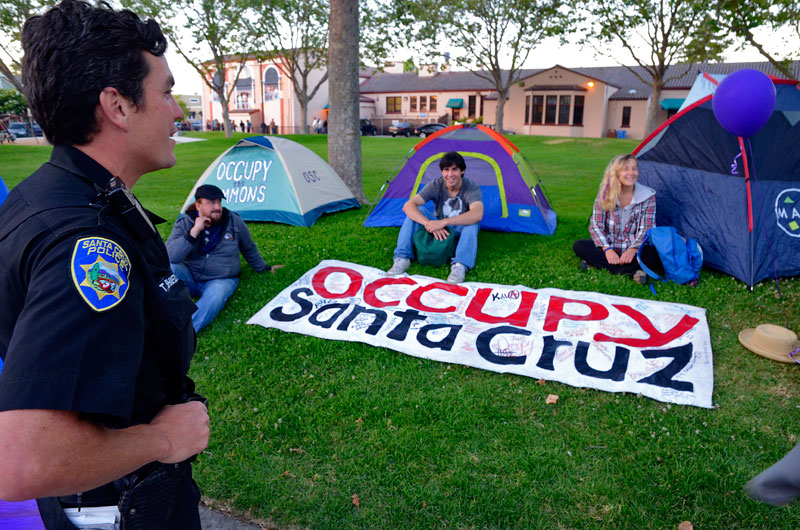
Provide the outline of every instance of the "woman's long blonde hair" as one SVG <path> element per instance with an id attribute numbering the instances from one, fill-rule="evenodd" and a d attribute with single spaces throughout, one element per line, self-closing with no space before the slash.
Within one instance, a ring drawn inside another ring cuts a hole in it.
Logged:
<path id="1" fill-rule="evenodd" d="M 616 206 L 621 189 L 621 187 L 618 176 L 627 162 L 632 159 L 637 160 L 633 154 L 623 154 L 615 157 L 610 161 L 605 171 L 599 190 L 597 199 L 601 208 L 606 211 L 612 211 Z"/>

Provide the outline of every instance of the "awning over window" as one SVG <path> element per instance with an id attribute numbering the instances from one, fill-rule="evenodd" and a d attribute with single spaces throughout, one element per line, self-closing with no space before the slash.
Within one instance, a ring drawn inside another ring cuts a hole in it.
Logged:
<path id="1" fill-rule="evenodd" d="M 448 108 L 458 109 L 463 108 L 463 99 L 462 99 L 452 98 L 454 99 L 449 99 L 449 100 L 446 105 L 447 109 Z"/>
<path id="2" fill-rule="evenodd" d="M 666 98 L 660 102 L 661 106 L 664 110 L 675 110 L 679 109 L 685 100 L 678 98 Z"/>

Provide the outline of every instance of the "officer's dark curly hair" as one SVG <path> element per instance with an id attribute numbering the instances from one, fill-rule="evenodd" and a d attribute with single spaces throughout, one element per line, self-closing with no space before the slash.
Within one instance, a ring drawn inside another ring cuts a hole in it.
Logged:
<path id="1" fill-rule="evenodd" d="M 22 80 L 28 105 L 49 141 L 54 144 L 84 145 L 99 131 L 95 113 L 100 94 L 106 87 L 114 87 L 139 109 L 143 104 L 143 80 L 149 71 L 143 50 L 159 57 L 166 51 L 167 42 L 157 23 L 153 20 L 143 21 L 134 13 L 128 10 L 116 11 L 103 2 L 96 7 L 80 0 L 64 0 L 44 14 L 27 19 L 22 32 L 22 42 L 24 51 Z"/>

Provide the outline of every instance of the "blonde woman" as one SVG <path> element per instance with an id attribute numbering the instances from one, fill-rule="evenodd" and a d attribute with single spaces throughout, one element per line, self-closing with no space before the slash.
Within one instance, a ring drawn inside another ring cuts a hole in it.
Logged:
<path id="1" fill-rule="evenodd" d="M 637 182 L 638 176 L 638 166 L 636 158 L 631 153 L 614 157 L 606 169 L 593 209 L 590 225 L 591 239 L 578 240 L 573 244 L 573 249 L 577 256 L 581 258 L 581 270 L 590 266 L 609 270 L 611 273 L 631 275 L 635 281 L 643 284 L 647 282 L 647 276 L 639 267 L 636 255 L 648 229 L 655 226 L 656 207 L 655 190 Z M 648 246 L 642 250 L 642 259 L 648 267 L 659 269 L 661 264 L 654 247 Z"/>

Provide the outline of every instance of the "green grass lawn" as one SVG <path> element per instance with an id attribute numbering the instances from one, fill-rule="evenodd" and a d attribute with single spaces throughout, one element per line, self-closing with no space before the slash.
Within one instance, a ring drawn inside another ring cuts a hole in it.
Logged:
<path id="1" fill-rule="evenodd" d="M 667 404 L 630 394 L 614 394 L 419 359 L 365 344 L 330 341 L 244 324 L 269 300 L 322 259 L 337 259 L 388 269 L 399 229 L 361 227 L 368 208 L 323 216 L 311 229 L 268 223 L 250 223 L 251 231 L 268 263 L 287 264 L 276 274 L 255 274 L 245 265 L 239 288 L 219 317 L 200 335 L 191 374 L 210 401 L 212 436 L 208 450 L 196 461 L 196 477 L 205 495 L 226 507 L 281 528 L 343 529 L 676 528 L 681 521 L 691 521 L 695 528 L 798 528 L 800 511 L 796 505 L 777 508 L 751 501 L 742 491 L 747 480 L 782 457 L 797 441 L 799 367 L 777 363 L 749 353 L 736 340 L 739 330 L 769 321 L 800 331 L 800 278 L 781 281 L 782 298 L 778 300 L 774 281 L 757 284 L 753 291 L 727 275 L 704 270 L 697 288 L 660 284 L 656 298 L 646 286 L 596 270 L 580 272 L 570 244 L 589 235 L 585 226 L 604 166 L 613 155 L 634 149 L 636 141 L 609 139 L 580 139 L 551 145 L 546 137 L 513 136 L 514 141 L 539 173 L 558 217 L 558 229 L 552 237 L 482 231 L 477 266 L 466 278 L 471 281 L 591 291 L 705 307 L 715 358 L 714 410 Z M 134 190 L 145 205 L 170 221 L 160 229 L 165 237 L 196 178 L 232 141 L 213 133 L 197 133 L 210 141 L 177 145 L 178 165 L 143 178 Z M 364 193 L 371 199 L 416 142 L 415 138 L 363 138 Z M 0 174 L 11 187 L 48 158 L 49 148 L 0 145 Z M 325 136 L 291 136 L 326 158 Z M 445 278 L 449 269 L 413 266 L 408 273 Z M 548 393 L 561 396 L 557 405 L 545 405 Z"/>

